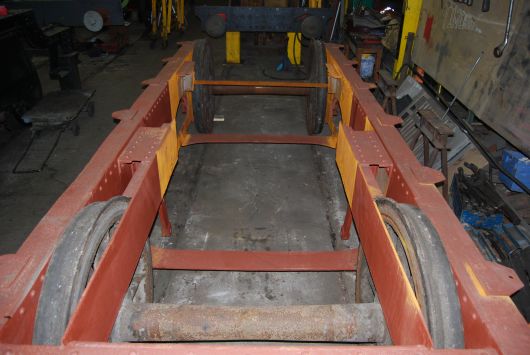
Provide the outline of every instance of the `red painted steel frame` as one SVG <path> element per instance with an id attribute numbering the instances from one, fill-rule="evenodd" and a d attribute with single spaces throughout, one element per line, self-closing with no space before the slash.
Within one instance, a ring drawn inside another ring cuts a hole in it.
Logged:
<path id="1" fill-rule="evenodd" d="M 334 71 L 341 71 L 340 78 L 346 78 L 353 92 L 353 104 L 350 112 L 342 112 L 343 122 L 345 118 L 353 131 L 372 130 L 376 133 L 379 143 L 373 147 L 383 148 L 392 159 L 392 166 L 388 168 L 389 180 L 385 195 L 397 201 L 416 205 L 429 217 L 441 238 L 447 253 L 456 280 L 463 316 L 466 348 L 492 347 L 503 353 L 527 353 L 530 348 L 530 334 L 528 326 L 509 297 L 522 286 L 513 270 L 485 260 L 475 246 L 441 195 L 433 184 L 439 181 L 437 174 L 428 168 L 421 166 L 394 126 L 399 120 L 385 113 L 360 78 L 348 64 L 336 45 L 327 45 L 328 61 L 335 65 Z M 375 206 L 370 200 L 379 187 L 369 163 L 357 166 L 357 177 L 363 177 L 355 180 L 353 205 L 352 209 L 354 218 L 360 226 L 376 223 L 375 216 L 370 216 Z M 367 258 L 372 269 L 381 266 L 387 255 L 379 253 Z M 384 269 L 380 278 L 374 274 L 376 288 L 384 287 Z M 388 319 L 389 327 L 403 328 L 403 323 L 398 323 Z M 352 147 L 356 144 L 349 139 Z M 363 149 L 365 154 L 370 149 Z M 371 203 L 373 208 L 366 208 Z M 378 244 L 379 249 L 385 244 Z M 362 240 L 363 245 L 368 239 Z"/>
<path id="2" fill-rule="evenodd" d="M 241 271 L 267 271 L 271 272 L 288 271 L 356 271 L 357 249 L 350 249 L 334 251 L 302 252 L 277 252 L 206 250 L 184 250 L 157 248 L 152 248 L 153 268 L 158 269 L 187 270 Z"/>
<path id="3" fill-rule="evenodd" d="M 513 272 L 483 259 L 433 184 L 439 176 L 418 163 L 393 125 L 399 119 L 385 114 L 337 46 L 327 45 L 329 74 L 340 81 L 340 95 L 331 81 L 329 90 L 339 96 L 343 120 L 340 129 L 345 138 L 339 151 L 350 150 L 355 161 L 345 162 L 349 173 L 353 173 L 353 181 L 343 178 L 352 212 L 374 279 L 394 343 L 411 346 L 375 347 L 301 345 L 287 347 L 280 345 L 249 346 L 240 344 L 223 345 L 209 344 L 115 344 L 102 343 L 107 340 L 121 302 L 149 231 L 159 210 L 163 211 L 162 198 L 165 187 L 161 182 L 168 179 L 168 160 L 172 147 L 163 146 L 164 139 L 173 133 L 177 150 L 185 144 L 206 143 L 213 140 L 256 142 L 290 143 L 286 137 L 272 138 L 213 136 L 186 136 L 186 128 L 192 117 L 190 113 L 177 139 L 172 120 L 191 74 L 192 43 L 185 43 L 156 78 L 147 82 L 147 88 L 130 109 L 115 114 L 121 121 L 101 146 L 86 167 L 40 222 L 17 253 L 0 257 L 0 310 L 3 316 L 0 322 L 0 350 L 28 353 L 128 353 L 132 351 L 149 353 L 188 352 L 198 353 L 235 352 L 267 353 L 274 352 L 379 353 L 383 352 L 404 353 L 442 352 L 430 348 L 431 340 L 397 259 L 373 199 L 385 195 L 398 201 L 417 205 L 430 218 L 442 239 L 455 275 L 463 313 L 466 347 L 480 349 L 481 353 L 492 352 L 491 348 L 507 353 L 522 353 L 530 349 L 529 329 L 508 296 L 521 286 Z M 69 324 L 61 347 L 18 345 L 31 343 L 36 306 L 47 262 L 62 231 L 77 212 L 91 202 L 107 199 L 116 195 L 131 196 L 131 201 L 96 271 L 92 277 Z M 253 264 L 245 260 L 250 254 L 241 254 L 237 262 L 226 263 L 229 252 L 206 251 L 218 257 L 207 263 L 196 262 L 184 265 L 159 255 L 165 253 L 193 256 L 191 251 L 155 250 L 155 266 L 177 268 L 187 267 L 227 270 L 246 268 L 250 270 L 264 269 L 269 260 L 278 262 L 269 268 L 274 270 L 350 268 L 356 251 L 320 252 L 319 258 L 340 255 L 340 259 L 315 261 L 315 256 L 307 252 L 298 254 L 289 260 L 278 252 L 263 253 L 263 259 Z M 297 143 L 335 146 L 336 136 L 302 140 Z M 380 186 L 376 174 L 380 167 L 388 173 L 388 186 Z M 134 144 L 141 137 L 142 144 Z"/>
<path id="4" fill-rule="evenodd" d="M 148 163 L 147 177 L 152 180 L 151 175 L 158 172 L 151 167 L 156 161 L 152 154 L 148 158 L 137 170 L 134 166 L 138 163 L 124 164 L 120 162 L 121 154 L 138 131 L 144 127 L 157 127 L 172 121 L 172 112 L 169 81 L 174 74 L 186 70 L 185 63 L 190 61 L 194 43 L 185 43 L 175 56 L 170 59 L 163 69 L 128 110 L 117 112 L 113 116 L 121 121 L 102 144 L 95 154 L 76 179 L 56 202 L 28 237 L 16 254 L 0 256 L 0 311 L 2 315 L 0 322 L 0 339 L 2 343 L 31 343 L 33 330 L 33 325 L 39 293 L 47 263 L 59 238 L 67 225 L 77 212 L 91 202 L 106 200 L 114 196 L 124 194 L 129 185 L 129 192 L 138 181 L 132 178 L 135 171 L 145 173 Z M 135 253 L 131 251 L 128 262 L 124 265 L 114 264 L 112 270 L 113 276 L 123 279 L 120 284 L 127 283 L 128 267 L 131 261 L 136 262 Z M 141 208 L 135 214 L 146 212 L 152 215 L 151 206 L 161 201 L 160 187 L 157 195 L 148 196 L 146 201 L 153 201 L 145 205 L 148 211 Z M 153 220 L 144 217 L 137 219 L 151 225 Z M 116 300 L 116 294 L 117 290 L 110 291 L 112 300 Z M 142 240 L 134 242 L 135 248 Z M 97 278 L 92 280 L 91 284 L 97 283 Z M 107 254 L 111 252 L 109 247 Z"/>

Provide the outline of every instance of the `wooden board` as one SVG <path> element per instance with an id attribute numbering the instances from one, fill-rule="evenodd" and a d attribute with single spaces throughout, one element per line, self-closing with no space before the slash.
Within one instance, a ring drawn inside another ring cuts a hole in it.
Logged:
<path id="1" fill-rule="evenodd" d="M 413 52 L 413 61 L 454 95 L 457 94 L 473 64 L 483 51 L 482 58 L 458 98 L 465 105 L 474 112 L 476 116 L 529 156 L 530 152 L 530 78 L 530 1 L 515 0 L 511 37 L 502 57 L 495 58 L 492 50 L 503 41 L 509 4 L 509 0 L 491 1 L 490 12 L 481 12 L 482 1 L 478 0 L 470 6 L 449 0 L 437 0 L 435 1 L 424 1 L 418 30 Z"/>

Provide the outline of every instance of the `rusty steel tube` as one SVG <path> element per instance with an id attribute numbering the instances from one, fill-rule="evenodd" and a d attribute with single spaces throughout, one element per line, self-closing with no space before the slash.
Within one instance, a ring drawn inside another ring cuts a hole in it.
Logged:
<path id="1" fill-rule="evenodd" d="M 301 96 L 308 96 L 312 90 L 311 88 L 291 87 L 274 87 L 252 86 L 211 86 L 212 94 L 217 95 L 278 95 Z"/>
<path id="2" fill-rule="evenodd" d="M 376 303 L 354 304 L 310 305 L 262 307 L 242 307 L 226 306 L 154 304 L 128 304 L 123 306 L 117 319 L 113 332 L 112 340 L 120 342 L 129 341 L 155 342 L 190 341 L 252 340 L 271 341 L 310 341 L 333 342 L 383 342 L 385 330 L 384 319 L 380 305 Z"/>

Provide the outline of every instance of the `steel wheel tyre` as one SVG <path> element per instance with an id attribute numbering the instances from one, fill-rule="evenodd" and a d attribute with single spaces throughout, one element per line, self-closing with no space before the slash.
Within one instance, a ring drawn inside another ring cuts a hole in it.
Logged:
<path id="1" fill-rule="evenodd" d="M 201 133 L 211 133 L 213 129 L 213 122 L 215 111 L 215 99 L 211 92 L 211 87 L 206 85 L 195 85 L 192 94 L 194 121 L 197 131 Z M 214 80 L 213 57 L 210 43 L 205 39 L 195 41 L 193 53 L 193 60 L 195 64 L 195 80 Z"/>
<path id="2" fill-rule="evenodd" d="M 436 348 L 462 348 L 464 344 L 463 330 L 459 300 L 452 272 L 445 251 L 437 233 L 429 220 L 420 210 L 413 206 L 404 204 L 399 204 L 390 199 L 382 198 L 376 200 L 377 205 L 391 237 L 397 253 L 405 272 L 414 291 Z M 364 303 L 377 301 L 374 284 L 362 248 L 359 246 L 359 253 L 356 282 L 356 302 Z"/>
<path id="3" fill-rule="evenodd" d="M 306 120 L 306 126 L 308 134 L 318 134 L 322 132 L 326 112 L 327 96 L 327 88 L 313 88 L 308 98 L 308 104 Z M 309 59 L 310 57 L 309 70 L 310 76 L 309 81 L 313 83 L 327 83 L 326 50 L 322 42 L 317 40 L 311 40 L 309 46 L 310 50 Z"/>
<path id="4" fill-rule="evenodd" d="M 69 320 L 73 314 L 84 290 L 99 262 L 128 204 L 128 198 L 122 197 L 117 197 L 105 202 L 97 202 L 89 205 L 80 211 L 64 232 L 50 260 L 39 299 L 33 337 L 33 344 L 46 344 L 59 345 Z M 149 241 L 148 239 L 145 246 L 125 297 L 124 302 L 153 302 L 153 281 L 152 264 Z"/>

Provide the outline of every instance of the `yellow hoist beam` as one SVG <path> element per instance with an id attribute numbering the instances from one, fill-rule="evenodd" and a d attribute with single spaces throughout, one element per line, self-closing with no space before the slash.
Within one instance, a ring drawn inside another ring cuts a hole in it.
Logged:
<path id="1" fill-rule="evenodd" d="M 416 33 L 418 27 L 421 11 L 423 0 L 404 0 L 404 17 L 402 29 L 402 33 L 400 41 L 399 50 L 398 56 L 394 64 L 393 73 L 394 77 L 397 76 L 403 64 L 408 33 Z"/>
<path id="2" fill-rule="evenodd" d="M 226 62 L 233 64 L 240 64 L 240 32 L 226 32 Z"/>

